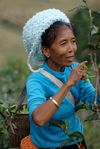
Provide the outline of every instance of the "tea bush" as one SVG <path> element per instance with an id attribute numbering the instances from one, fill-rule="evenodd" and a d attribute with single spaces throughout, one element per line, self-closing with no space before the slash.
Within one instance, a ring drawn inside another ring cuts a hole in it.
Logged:
<path id="1" fill-rule="evenodd" d="M 0 99 L 4 101 L 13 104 L 11 103 L 15 103 L 21 91 L 25 85 L 25 82 L 27 77 L 29 73 L 28 67 L 26 65 L 21 59 L 14 59 L 16 60 L 11 60 L 7 61 L 6 65 L 1 68 L 0 69 Z"/>

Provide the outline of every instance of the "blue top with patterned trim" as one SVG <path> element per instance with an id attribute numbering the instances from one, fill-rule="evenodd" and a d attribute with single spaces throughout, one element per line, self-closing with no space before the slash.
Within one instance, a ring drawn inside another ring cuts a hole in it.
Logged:
<path id="1" fill-rule="evenodd" d="M 27 98 L 28 108 L 30 115 L 30 134 L 32 141 L 33 142 L 40 148 L 59 147 L 60 147 L 63 141 L 69 138 L 61 129 L 55 126 L 50 125 L 49 122 L 45 123 L 43 126 L 39 126 L 34 123 L 34 121 L 32 121 L 32 113 L 38 106 L 42 104 L 48 100 L 50 96 L 52 96 L 59 91 L 59 87 L 58 87 L 49 79 L 43 75 L 39 72 L 35 72 L 29 76 L 26 83 L 27 93 Z M 68 97 L 65 97 L 62 102 L 56 113 L 52 116 L 51 120 L 58 121 L 60 120 L 65 121 L 68 127 L 68 132 L 69 134 L 73 132 L 79 132 L 83 133 L 83 126 L 79 118 L 76 114 L 75 111 L 75 107 Z M 89 105 L 91 105 L 94 99 L 95 94 L 95 90 L 90 81 L 86 82 L 84 80 L 80 80 L 76 85 L 71 88 L 71 90 L 70 90 L 74 97 L 75 101 L 75 103 L 84 102 L 88 102 Z M 49 67 L 47 63 L 46 63 L 41 66 L 42 68 L 56 77 L 64 83 L 68 78 L 73 68 L 77 66 L 79 64 L 75 62 L 73 62 L 71 66 L 65 68 L 64 72 L 57 72 L 53 70 Z M 71 142 L 66 145 L 75 144 L 75 142 Z"/>

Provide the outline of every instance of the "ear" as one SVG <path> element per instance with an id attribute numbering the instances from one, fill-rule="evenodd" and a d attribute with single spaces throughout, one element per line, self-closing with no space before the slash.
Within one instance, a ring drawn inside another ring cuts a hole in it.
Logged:
<path id="1" fill-rule="evenodd" d="M 47 59 L 50 57 L 50 49 L 46 47 L 43 48 L 43 53 Z"/>

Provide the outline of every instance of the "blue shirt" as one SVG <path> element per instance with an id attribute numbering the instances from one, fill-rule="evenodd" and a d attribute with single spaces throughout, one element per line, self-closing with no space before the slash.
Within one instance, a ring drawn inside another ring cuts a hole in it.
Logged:
<path id="1" fill-rule="evenodd" d="M 33 120 L 32 122 L 32 112 L 40 105 L 44 103 L 48 100 L 49 100 L 49 97 L 52 96 L 59 91 L 59 87 L 56 86 L 51 80 L 47 78 L 39 72 L 38 72 L 31 74 L 28 78 L 26 84 L 27 92 L 27 96 L 28 108 L 30 116 L 30 136 L 31 138 L 33 143 L 34 143 L 40 148 L 56 147 L 60 147 L 62 142 L 65 140 L 69 138 L 61 129 L 55 126 L 51 126 L 48 121 L 47 123 L 46 123 L 42 126 L 41 127 L 35 124 Z M 62 102 L 60 106 L 56 112 L 52 117 L 51 120 L 64 120 L 68 126 L 68 133 L 77 132 L 77 131 L 83 133 L 83 126 L 80 120 L 76 114 L 75 111 L 75 107 L 69 99 L 68 97 L 65 97 Z M 84 80 L 80 80 L 76 85 L 71 88 L 71 90 L 70 90 L 73 95 L 75 99 L 75 103 L 79 103 L 80 101 L 85 102 L 87 101 L 89 105 L 91 105 L 94 99 L 95 93 L 95 91 L 91 83 L 90 84 L 89 80 L 87 84 Z M 42 65 L 42 68 L 50 73 L 56 77 L 64 83 L 65 83 L 69 76 L 73 68 L 77 66 L 78 64 L 79 63 L 73 62 L 71 66 L 65 68 L 64 72 L 57 72 L 51 69 L 46 63 Z M 68 143 L 68 145 L 76 143 L 74 142 L 70 142 L 72 143 Z"/>

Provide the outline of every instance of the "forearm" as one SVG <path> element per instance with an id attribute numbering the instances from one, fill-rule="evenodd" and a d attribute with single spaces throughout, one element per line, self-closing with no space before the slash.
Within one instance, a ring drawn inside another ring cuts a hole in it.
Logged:
<path id="1" fill-rule="evenodd" d="M 83 64 L 86 62 L 82 63 L 72 70 L 72 71 L 69 78 L 68 79 L 58 92 L 53 96 L 54 100 L 56 100 L 56 102 L 60 105 L 70 89 L 71 89 L 71 87 L 75 85 L 82 77 L 84 73 L 84 70 L 80 68 L 84 67 L 83 66 Z M 47 102 L 46 102 L 37 108 L 36 109 L 33 113 L 33 119 L 38 125 L 42 125 L 46 122 L 50 120 L 53 115 L 54 115 L 57 110 L 57 109 L 56 105 L 51 101 L 53 100 L 47 100 Z"/>
<path id="2" fill-rule="evenodd" d="M 58 108 L 57 107 L 52 101 L 53 100 L 47 100 L 45 103 L 36 108 L 36 109 L 33 113 L 32 115 L 33 119 L 37 125 L 41 126 L 45 123 L 50 120 L 53 115 L 54 115 Z M 61 88 L 53 97 L 57 102 L 59 105 L 60 105 L 65 97 L 72 86 L 68 81 L 61 87 Z"/>

